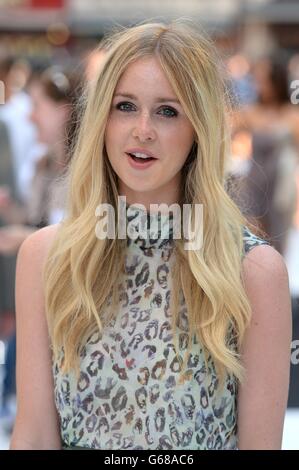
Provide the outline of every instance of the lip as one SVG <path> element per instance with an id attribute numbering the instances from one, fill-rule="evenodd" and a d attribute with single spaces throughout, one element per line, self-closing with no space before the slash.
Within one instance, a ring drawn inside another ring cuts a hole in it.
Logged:
<path id="1" fill-rule="evenodd" d="M 129 154 L 125 154 L 127 158 L 128 162 L 132 168 L 140 170 L 140 169 L 143 170 L 148 168 L 152 165 L 157 161 L 157 159 L 149 161 L 149 162 L 144 163 L 140 163 L 133 160 Z"/>
<path id="2" fill-rule="evenodd" d="M 125 153 L 142 153 L 150 157 L 157 159 L 157 158 L 154 154 L 149 151 L 145 149 L 139 148 L 130 148 L 132 149 L 128 149 Z"/>

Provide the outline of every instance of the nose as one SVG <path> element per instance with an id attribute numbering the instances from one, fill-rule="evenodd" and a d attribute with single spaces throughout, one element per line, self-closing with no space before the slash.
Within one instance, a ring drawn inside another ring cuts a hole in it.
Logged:
<path id="1" fill-rule="evenodd" d="M 142 113 L 136 119 L 135 125 L 132 132 L 133 137 L 137 138 L 141 141 L 155 140 L 156 132 L 152 123 L 151 118 L 148 113 Z"/>

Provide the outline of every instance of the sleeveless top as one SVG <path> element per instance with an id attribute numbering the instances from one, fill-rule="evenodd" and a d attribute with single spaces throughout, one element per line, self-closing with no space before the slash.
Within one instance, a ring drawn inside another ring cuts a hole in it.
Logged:
<path id="1" fill-rule="evenodd" d="M 120 311 L 104 329 L 102 335 L 95 333 L 89 338 L 80 356 L 80 377 L 78 382 L 72 372 L 62 375 L 58 361 L 53 362 L 55 404 L 58 412 L 63 449 L 89 448 L 94 449 L 237 449 L 237 387 L 235 379 L 228 376 L 221 394 L 217 395 L 218 380 L 211 357 L 207 357 L 208 371 L 205 365 L 202 347 L 194 337 L 183 381 L 178 381 L 181 364 L 175 354 L 170 319 L 171 314 L 169 306 L 171 287 L 170 269 L 173 262 L 173 227 L 171 215 L 146 213 L 149 224 L 158 218 L 160 223 L 159 238 L 142 238 L 138 232 L 138 220 L 141 208 L 131 205 L 127 210 L 127 218 L 132 230 L 137 232 L 137 239 L 127 237 L 127 249 L 125 261 L 125 276 L 122 286 Z M 183 359 L 186 348 L 186 332 L 188 328 L 187 310 L 182 295 L 180 301 L 180 316 L 178 328 L 179 352 Z M 244 254 L 257 245 L 270 243 L 256 236 L 244 226 Z"/>

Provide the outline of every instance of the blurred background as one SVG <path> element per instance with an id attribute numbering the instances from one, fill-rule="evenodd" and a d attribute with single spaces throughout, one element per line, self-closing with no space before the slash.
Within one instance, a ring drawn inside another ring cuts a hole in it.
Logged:
<path id="1" fill-rule="evenodd" d="M 233 145 L 228 169 L 228 189 L 242 210 L 263 232 L 284 258 L 288 267 L 292 300 L 293 328 L 293 359 L 291 367 L 291 381 L 283 440 L 283 449 L 299 449 L 299 363 L 299 323 L 299 15 L 299 0 L 145 0 L 85 0 L 0 0 L 0 350 L 0 448 L 7 449 L 16 411 L 15 388 L 15 313 L 14 290 L 15 263 L 19 246 L 28 234 L 39 228 L 60 221 L 63 211 L 61 206 L 62 194 L 57 184 L 70 158 L 68 151 L 76 125 L 76 103 L 82 95 L 82 89 L 94 78 L 105 52 L 99 45 L 104 34 L 119 25 L 131 25 L 143 20 L 169 20 L 181 17 L 191 18 L 205 28 L 212 36 L 227 67 L 233 103 L 231 122 Z"/>

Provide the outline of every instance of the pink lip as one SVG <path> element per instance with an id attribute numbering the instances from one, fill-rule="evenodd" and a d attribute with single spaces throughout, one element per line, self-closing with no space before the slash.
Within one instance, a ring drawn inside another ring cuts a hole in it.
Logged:
<path id="1" fill-rule="evenodd" d="M 126 153 L 142 153 L 148 156 L 149 157 L 151 157 L 156 159 L 158 158 L 149 151 L 141 148 L 133 148 L 128 150 L 127 149 Z"/>
<path id="2" fill-rule="evenodd" d="M 156 159 L 154 160 L 149 161 L 144 163 L 140 163 L 133 160 L 130 155 L 126 154 L 126 156 L 128 160 L 128 162 L 132 168 L 137 169 L 146 169 L 155 163 Z"/>

